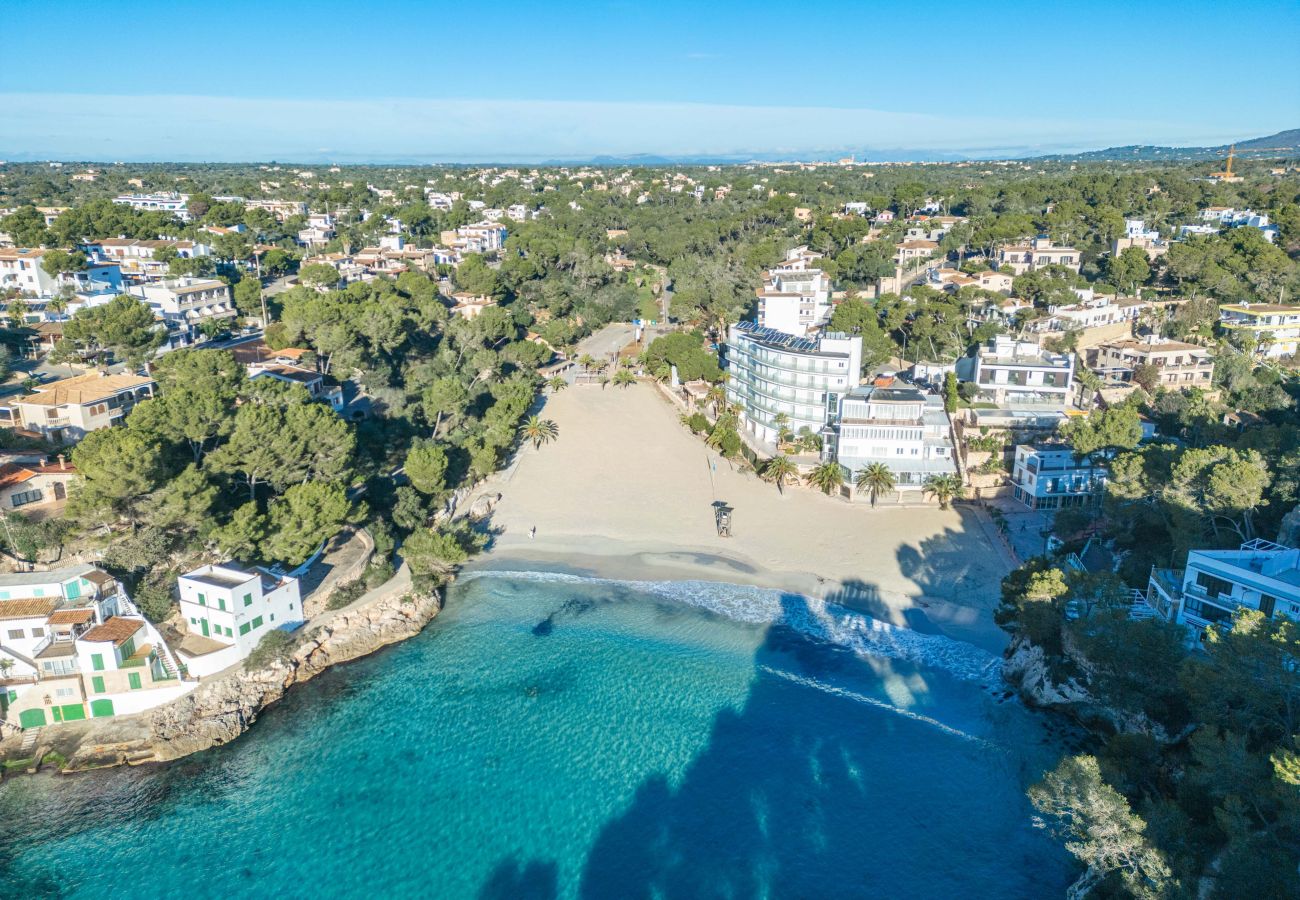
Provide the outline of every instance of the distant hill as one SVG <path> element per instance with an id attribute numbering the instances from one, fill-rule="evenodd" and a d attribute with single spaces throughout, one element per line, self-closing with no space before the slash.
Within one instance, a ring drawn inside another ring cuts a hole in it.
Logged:
<path id="1" fill-rule="evenodd" d="M 1175 147 L 1144 145 L 1131 145 L 1073 154 L 1054 154 L 1035 158 L 1067 161 L 1197 161 L 1225 157 L 1231 145 L 1225 144 L 1213 147 Z M 1242 158 L 1264 158 L 1300 155 L 1300 129 L 1291 129 L 1268 136 L 1240 141 L 1235 144 L 1236 154 Z"/>

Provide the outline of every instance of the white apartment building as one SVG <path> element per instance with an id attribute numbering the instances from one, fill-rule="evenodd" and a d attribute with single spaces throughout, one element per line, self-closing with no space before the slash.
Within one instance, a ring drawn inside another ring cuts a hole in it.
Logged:
<path id="1" fill-rule="evenodd" d="M 111 575 L 90 565 L 77 565 L 49 571 L 0 575 L 0 683 L 0 720 L 13 727 L 27 728 L 142 711 L 175 698 L 194 688 L 195 684 L 179 680 L 175 661 L 157 629 L 140 614 L 122 587 Z"/>
<path id="2" fill-rule="evenodd" d="M 168 348 L 173 349 L 194 343 L 199 336 L 202 323 L 209 320 L 230 321 L 237 316 L 228 284 L 220 280 L 185 277 L 134 286 L 128 291 L 143 300 L 165 324 L 168 330 Z"/>
<path id="3" fill-rule="evenodd" d="M 242 201 L 247 208 L 252 209 L 256 208 L 265 210 L 271 213 L 278 221 L 283 222 L 287 219 L 297 216 L 304 216 L 308 214 L 308 203 L 301 201 L 290 201 L 269 199 L 263 200 L 255 199 Z"/>
<path id="4" fill-rule="evenodd" d="M 798 435 L 805 428 L 817 434 L 837 415 L 841 397 L 859 384 L 861 365 L 861 337 L 832 333 L 813 338 L 795 336 L 747 322 L 740 322 L 730 327 L 727 341 L 723 348 L 723 363 L 729 375 L 726 387 L 727 400 L 741 408 L 743 425 L 748 432 L 760 441 L 774 445 L 781 429 L 775 418 L 784 413 L 786 427 Z"/>
<path id="5" fill-rule="evenodd" d="M 926 395 L 916 388 L 860 386 L 843 395 L 835 423 L 827 432 L 825 452 L 849 471 L 850 482 L 863 467 L 881 462 L 894 474 L 897 491 L 918 491 L 929 476 L 957 473 L 949 420 L 940 397 Z"/>
<path id="6" fill-rule="evenodd" d="M 451 249 L 464 253 L 492 253 L 500 251 L 504 246 L 508 233 L 505 226 L 494 222 L 483 221 L 458 228 L 453 231 L 444 231 L 440 233 L 440 242 Z"/>
<path id="7" fill-rule="evenodd" d="M 51 275 L 43 268 L 43 258 L 50 250 L 18 248 L 14 249 L 0 249 L 0 291 L 15 290 L 39 299 L 50 299 L 67 290 L 79 295 L 99 295 L 110 296 L 120 292 L 122 277 L 120 267 L 114 263 L 90 260 L 83 271 Z"/>
<path id="8" fill-rule="evenodd" d="M 758 303 L 757 319 L 759 326 L 797 336 L 804 336 L 826 324 L 832 311 L 830 278 L 821 270 L 806 267 L 806 261 L 795 259 L 790 266 L 781 266 L 765 272 L 763 284 L 756 292 Z"/>
<path id="9" fill-rule="evenodd" d="M 1081 266 L 1081 252 L 1074 248 L 1056 246 L 1050 239 L 1040 236 L 1025 244 L 1004 247 L 999 251 L 998 260 L 999 266 L 1010 266 L 1016 275 L 1051 265 L 1061 265 L 1077 273 Z"/>
<path id="10" fill-rule="evenodd" d="M 1037 446 L 1021 445 L 1016 446 L 1012 475 L 1013 497 L 1031 509 L 1056 509 L 1088 505 L 1096 502 L 1107 481 L 1108 469 L 1104 462 L 1088 458 L 1080 459 L 1069 445 L 1046 444 Z"/>
<path id="11" fill-rule="evenodd" d="M 1072 289 L 1079 298 L 1077 303 L 1053 305 L 1048 308 L 1049 316 L 1029 322 L 1030 331 L 1065 331 L 1099 327 L 1136 321 L 1144 305 L 1141 300 L 1132 299 L 1124 300 L 1114 295 L 1098 294 L 1091 287 Z"/>
<path id="12" fill-rule="evenodd" d="M 1234 333 L 1246 339 L 1247 344 L 1253 345 L 1255 355 L 1264 358 L 1281 358 L 1295 355 L 1300 348 L 1300 305 L 1242 303 L 1220 307 L 1220 326 L 1230 333 Z"/>
<path id="13" fill-rule="evenodd" d="M 98 240 L 86 245 L 87 249 L 98 258 L 119 264 L 123 276 L 140 279 L 157 279 L 166 277 L 168 273 L 168 264 L 156 258 L 160 251 L 171 249 L 180 258 L 192 258 L 210 256 L 213 249 L 208 245 L 187 240 L 141 240 L 126 238 Z"/>
<path id="14" fill-rule="evenodd" d="M 171 214 L 182 222 L 189 222 L 189 213 L 187 205 L 188 195 L 172 192 L 145 194 L 138 193 L 122 195 L 114 198 L 113 202 L 122 205 L 126 205 L 138 210 L 164 212 Z"/>
<path id="15" fill-rule="evenodd" d="M 979 348 L 973 360 L 972 380 L 979 388 L 977 399 L 1003 406 L 1016 406 L 1064 408 L 1071 389 L 1074 371 L 1074 358 L 1072 354 L 1062 354 L 1045 351 L 1036 343 L 1018 340 L 1006 335 L 998 335 Z"/>
<path id="16" fill-rule="evenodd" d="M 138 402 L 153 395 L 155 383 L 151 378 L 125 373 L 110 375 L 96 372 L 73 377 L 37 386 L 31 395 L 10 400 L 0 407 L 0 425 L 27 429 L 40 434 L 51 443 L 58 444 L 78 441 L 89 432 L 117 425 Z"/>
<path id="17" fill-rule="evenodd" d="M 276 629 L 293 629 L 304 621 L 297 578 L 277 575 L 262 569 L 245 569 L 232 562 L 221 565 L 206 565 L 178 578 L 180 614 L 189 632 L 177 649 L 180 660 L 190 674 L 201 677 L 221 671 L 245 659 L 269 631 Z"/>
<path id="18" fill-rule="evenodd" d="M 1283 616 L 1300 622 L 1300 551 L 1261 539 L 1242 543 L 1237 550 L 1193 550 L 1189 552 L 1184 570 L 1153 569 L 1148 582 L 1147 603 L 1167 619 L 1186 625 L 1197 639 L 1203 639 L 1205 628 L 1214 625 L 1229 627 L 1234 613 L 1240 609 L 1260 610 L 1267 617 Z"/>

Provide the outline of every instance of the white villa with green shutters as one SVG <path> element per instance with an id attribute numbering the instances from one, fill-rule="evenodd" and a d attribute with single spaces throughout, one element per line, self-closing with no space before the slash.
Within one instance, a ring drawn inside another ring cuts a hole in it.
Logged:
<path id="1" fill-rule="evenodd" d="M 295 628 L 303 622 L 298 579 L 259 569 L 247 569 L 230 563 L 204 566 L 180 577 L 178 583 L 181 617 L 188 632 L 178 648 L 180 659 L 189 674 L 202 677 L 221 671 L 245 659 L 271 629 Z"/>

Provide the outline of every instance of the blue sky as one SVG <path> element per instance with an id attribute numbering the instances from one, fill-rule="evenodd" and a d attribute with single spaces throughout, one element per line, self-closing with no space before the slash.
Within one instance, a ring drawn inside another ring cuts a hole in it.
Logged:
<path id="1" fill-rule="evenodd" d="M 1248 0 L 1228 5 L 1201 0 L 1079 3 L 1017 2 L 728 2 L 441 3 L 323 0 L 92 3 L 61 0 L 4 0 L 4 63 L 0 70 L 0 151 L 10 158 L 151 159 L 367 159 L 524 160 L 599 155 L 829 152 L 862 148 L 972 151 L 1080 149 L 1130 143 L 1218 143 L 1300 126 L 1300 3 Z"/>

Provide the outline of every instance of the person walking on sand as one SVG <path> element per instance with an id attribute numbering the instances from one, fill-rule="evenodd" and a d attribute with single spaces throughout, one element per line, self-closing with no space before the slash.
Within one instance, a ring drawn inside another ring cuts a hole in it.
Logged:
<path id="1" fill-rule="evenodd" d="M 536 532 L 536 526 L 532 526 L 530 530 L 529 535 L 530 539 L 534 539 Z"/>

